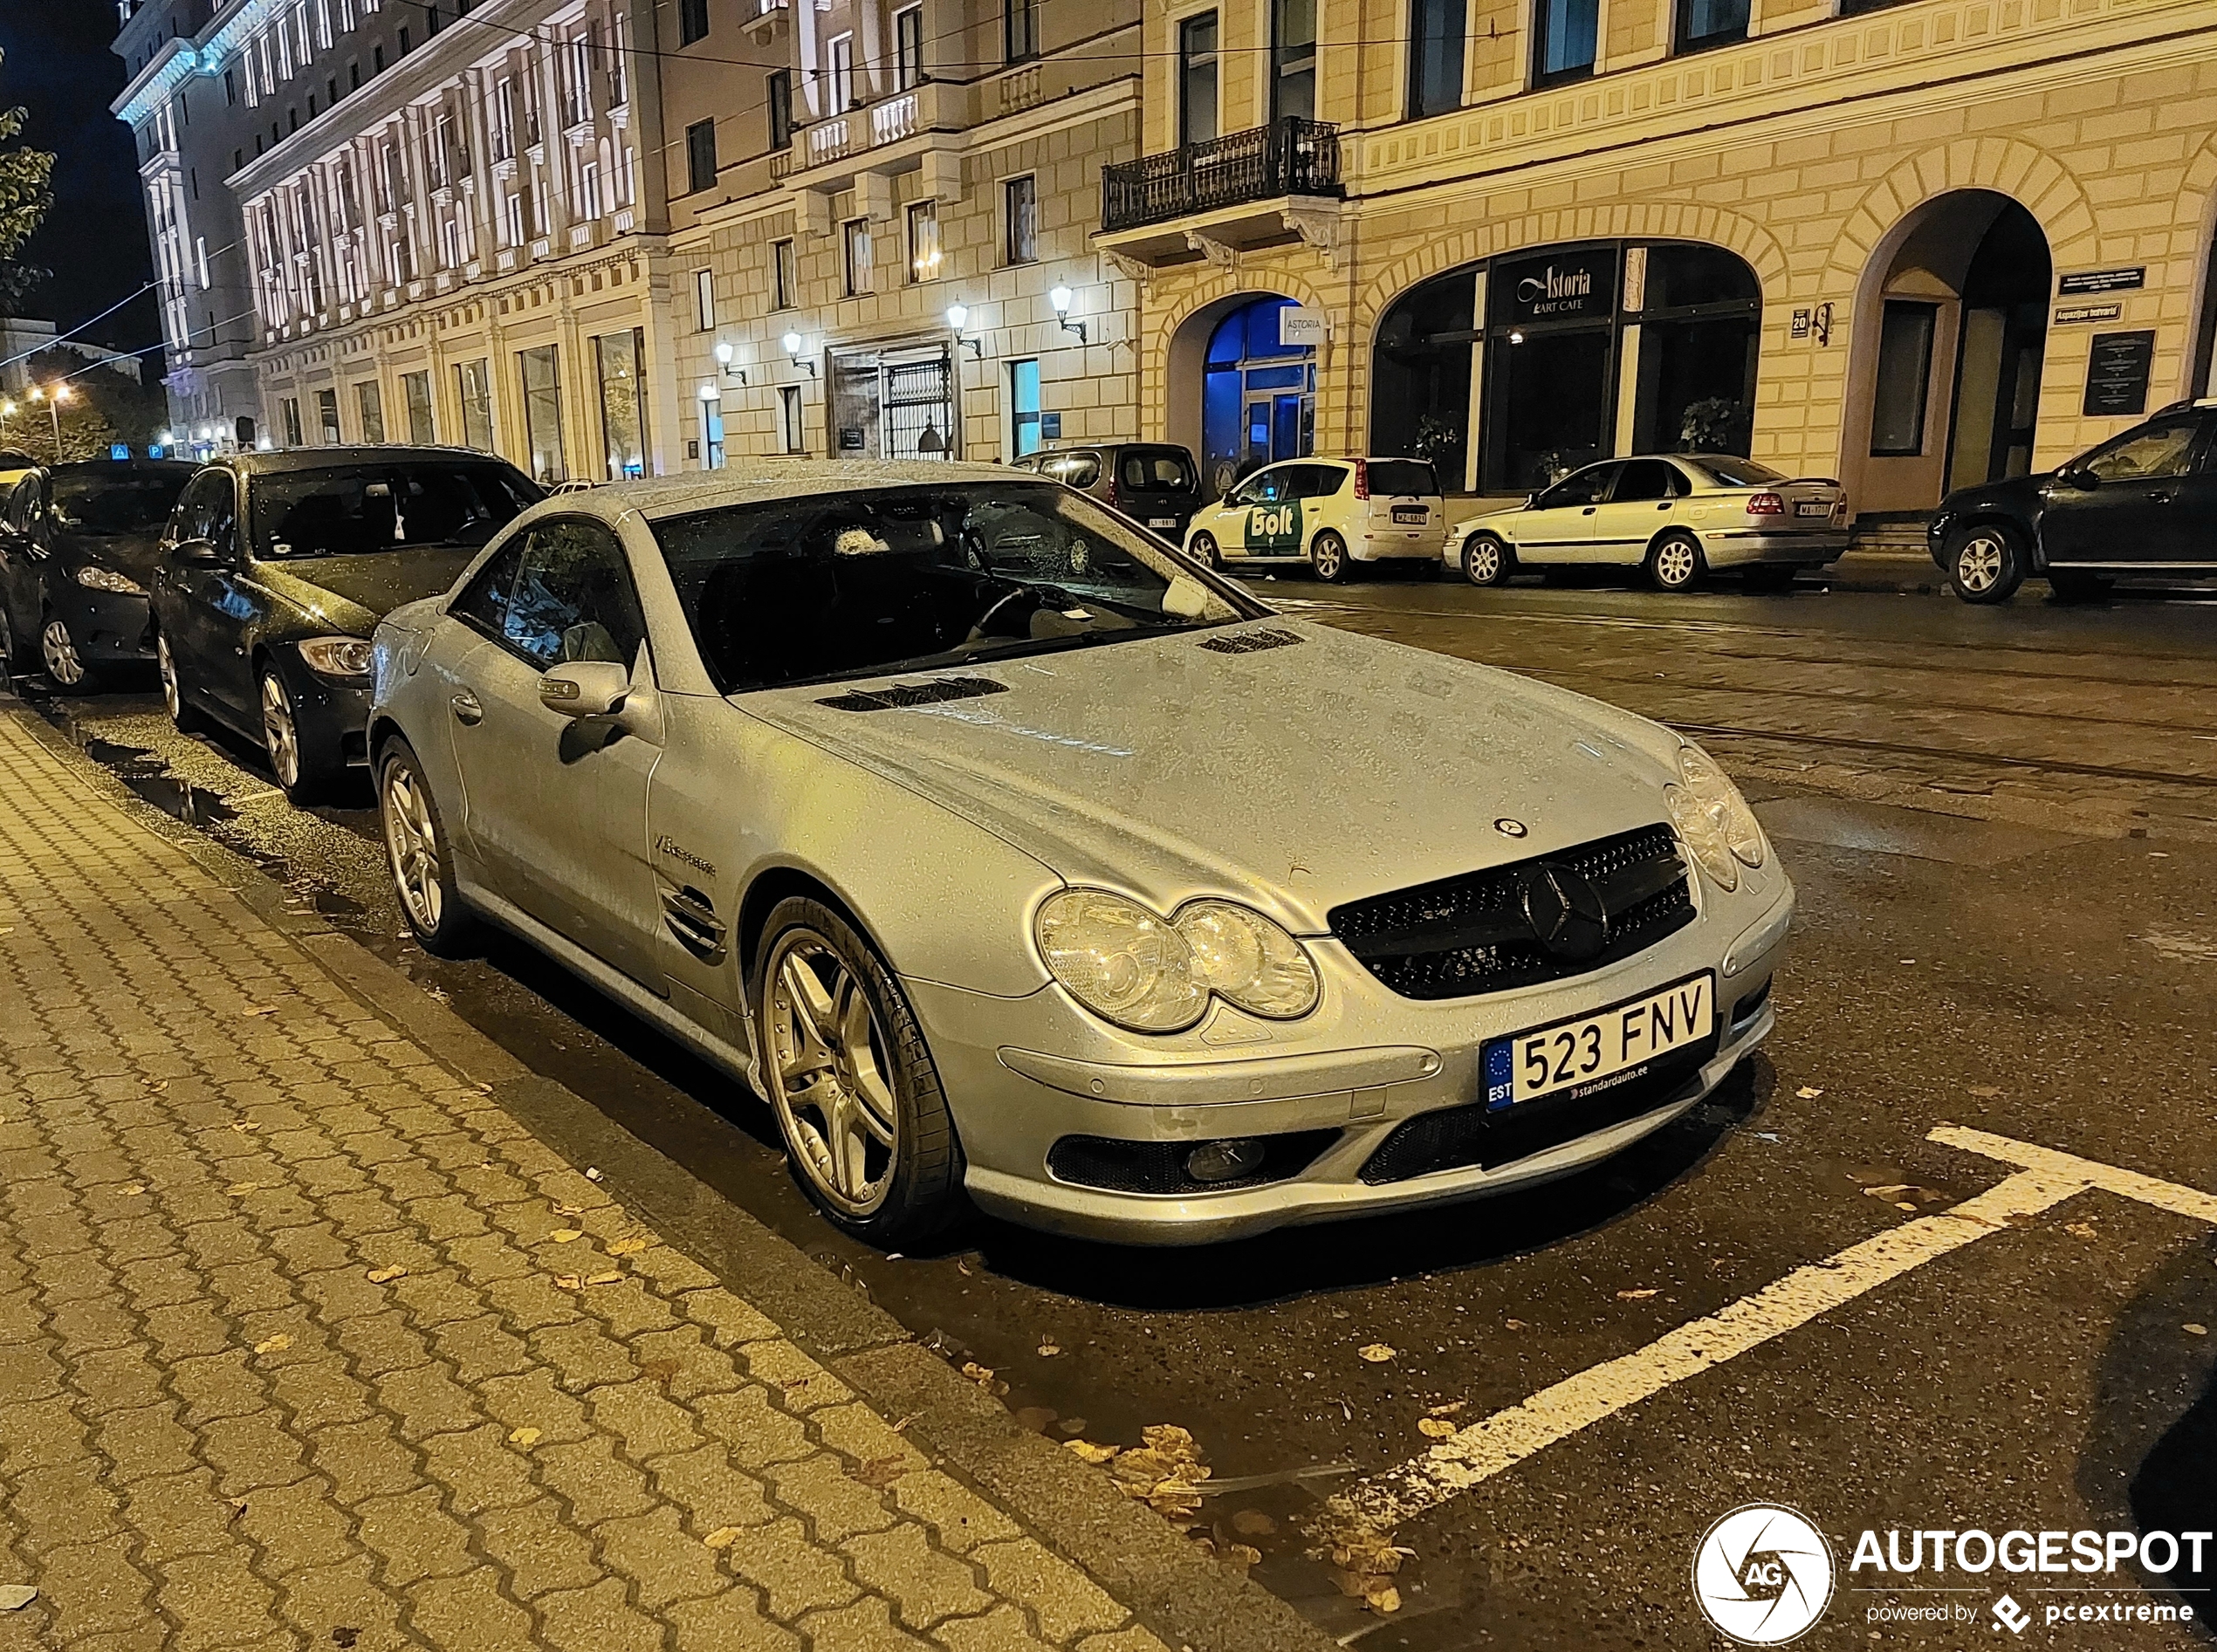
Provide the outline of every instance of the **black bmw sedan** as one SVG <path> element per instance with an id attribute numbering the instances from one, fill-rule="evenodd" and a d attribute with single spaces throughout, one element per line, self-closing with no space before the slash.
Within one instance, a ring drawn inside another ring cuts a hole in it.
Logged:
<path id="1" fill-rule="evenodd" d="M 152 661 L 147 591 L 166 521 L 196 465 L 182 462 L 129 460 L 71 463 L 21 475 L 0 505 L 0 597 L 10 656 L 20 670 L 41 667 L 57 688 L 80 692 L 96 690 L 104 674 Z"/>
<path id="2" fill-rule="evenodd" d="M 2217 401 L 2176 403 L 2050 472 L 1987 483 L 1949 494 L 1928 524 L 1930 551 L 1962 600 L 1980 605 L 2005 601 L 2028 576 L 2045 577 L 2057 598 L 2070 600 L 2099 597 L 2117 579 L 2217 576 Z"/>
<path id="3" fill-rule="evenodd" d="M 543 493 L 511 463 L 472 450 L 392 446 L 239 453 L 202 468 L 179 497 L 152 585 L 155 651 L 165 703 L 181 730 L 216 721 L 264 744 L 278 782 L 296 804 L 326 796 L 353 767 L 367 765 L 364 727 L 371 676 L 370 633 L 389 608 L 446 590 L 489 538 Z"/>

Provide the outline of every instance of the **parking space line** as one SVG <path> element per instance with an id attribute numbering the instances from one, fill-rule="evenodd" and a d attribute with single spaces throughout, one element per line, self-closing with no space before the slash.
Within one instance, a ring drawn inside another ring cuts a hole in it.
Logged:
<path id="1" fill-rule="evenodd" d="M 1574 1374 L 1515 1405 L 1474 1422 L 1407 1463 L 1349 1486 L 1328 1500 L 1323 1523 L 1335 1529 L 1389 1530 L 1481 1484 L 1543 1449 L 1804 1324 L 1930 1262 L 2090 1189 L 2097 1189 L 2217 1225 L 2217 1196 L 2101 1163 L 1974 1129 L 1942 1124 L 1927 1139 L 2019 1167 L 2001 1182 L 1944 1212 L 1918 1217 L 1789 1274 L 1709 1315 L 1686 1323 L 1639 1350 Z"/>

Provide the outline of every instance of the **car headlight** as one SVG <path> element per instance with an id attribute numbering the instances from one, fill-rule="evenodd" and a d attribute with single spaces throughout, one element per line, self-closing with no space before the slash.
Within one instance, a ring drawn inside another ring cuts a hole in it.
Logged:
<path id="1" fill-rule="evenodd" d="M 344 681 L 361 681 L 370 677 L 374 661 L 373 644 L 367 641 L 351 637 L 326 637 L 305 640 L 298 645 L 302 658 L 313 669 L 325 677 Z"/>
<path id="2" fill-rule="evenodd" d="M 1760 867 L 1767 853 L 1761 826 L 1740 792 L 1706 753 L 1689 743 L 1678 753 L 1679 784 L 1665 785 L 1665 799 L 1677 832 L 1702 868 L 1718 886 L 1728 891 L 1737 888 L 1740 867 Z"/>
<path id="3" fill-rule="evenodd" d="M 107 569 L 86 565 L 77 571 L 75 577 L 79 585 L 89 589 L 113 593 L 135 595 L 145 595 L 144 588 L 127 577 Z"/>
<path id="4" fill-rule="evenodd" d="M 1127 897 L 1101 890 L 1076 889 L 1058 894 L 1041 905 L 1034 926 L 1039 950 L 1052 977 L 1089 1010 L 1118 1025 L 1146 1033 L 1179 1032 L 1199 1021 L 1212 994 L 1256 1015 L 1287 1019 L 1307 1013 L 1317 1002 L 1320 986 L 1312 962 L 1295 938 L 1264 915 L 1225 901 L 1191 901 L 1169 920 Z"/>

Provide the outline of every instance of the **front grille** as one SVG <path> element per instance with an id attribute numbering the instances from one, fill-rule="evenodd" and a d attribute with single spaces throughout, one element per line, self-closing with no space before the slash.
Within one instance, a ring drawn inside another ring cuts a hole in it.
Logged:
<path id="1" fill-rule="evenodd" d="M 1162 1195 L 1185 1195 L 1233 1190 L 1285 1180 L 1307 1169 L 1342 1133 L 1335 1128 L 1263 1135 L 1264 1158 L 1255 1170 L 1244 1177 L 1211 1182 L 1193 1177 L 1184 1168 L 1188 1156 L 1202 1141 L 1139 1141 L 1073 1134 L 1057 1140 L 1047 1155 L 1048 1170 L 1062 1181 L 1116 1192 Z"/>
<path id="2" fill-rule="evenodd" d="M 1569 849 L 1340 906 L 1327 915 L 1330 930 L 1380 982 L 1404 997 L 1433 1000 L 1470 996 L 1576 977 L 1632 956 L 1692 922 L 1695 914 L 1676 836 L 1670 826 L 1658 823 Z M 1570 960 L 1550 954 L 1534 932 L 1524 908 L 1524 875 L 1544 863 L 1577 873 L 1593 887 L 1609 916 L 1603 946 L 1592 956 Z"/>
<path id="3" fill-rule="evenodd" d="M 1484 1100 L 1417 1115 L 1397 1126 L 1364 1163 L 1358 1175 L 1365 1183 L 1378 1185 L 1473 1165 L 1494 1168 L 1548 1150 L 1684 1099 L 1699 1082 L 1698 1068 L 1715 1050 L 1713 1036 L 1700 1045 L 1671 1053 L 1638 1078 L 1587 1097 L 1531 1102 L 1490 1113 Z"/>

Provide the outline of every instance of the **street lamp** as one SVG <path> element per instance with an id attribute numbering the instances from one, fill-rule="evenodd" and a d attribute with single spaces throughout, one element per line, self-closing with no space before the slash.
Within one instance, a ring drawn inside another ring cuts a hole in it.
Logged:
<path id="1" fill-rule="evenodd" d="M 804 359 L 803 353 L 806 342 L 799 332 L 789 331 L 782 336 L 781 344 L 794 368 L 806 370 L 811 376 L 815 376 L 817 370 L 813 359 Z"/>
<path id="2" fill-rule="evenodd" d="M 734 378 L 743 386 L 748 383 L 745 371 L 734 368 L 735 348 L 730 342 L 719 342 L 714 348 L 714 355 L 724 376 Z"/>
<path id="3" fill-rule="evenodd" d="M 1068 313 L 1072 306 L 1074 296 L 1071 288 L 1065 284 L 1057 284 L 1049 291 L 1048 299 L 1060 327 L 1067 332 L 1076 332 L 1082 344 L 1089 343 L 1086 323 L 1071 321 Z"/>
<path id="4" fill-rule="evenodd" d="M 976 358 L 982 360 L 983 344 L 981 339 L 964 337 L 964 331 L 971 314 L 966 305 L 957 303 L 948 307 L 944 313 L 944 319 L 953 333 L 957 348 L 968 347 Z"/>

